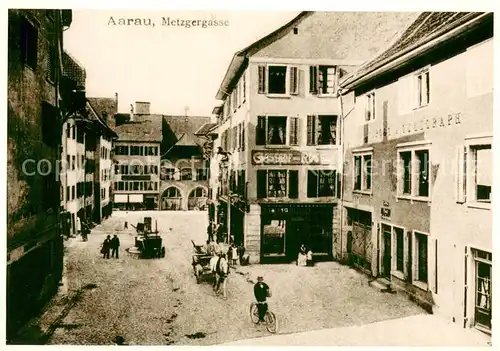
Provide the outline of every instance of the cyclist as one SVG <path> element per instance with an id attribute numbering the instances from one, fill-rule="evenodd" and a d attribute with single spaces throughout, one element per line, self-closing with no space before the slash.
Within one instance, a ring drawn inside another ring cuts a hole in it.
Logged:
<path id="1" fill-rule="evenodd" d="M 264 281 L 263 276 L 257 276 L 257 282 L 254 286 L 254 295 L 256 299 L 259 315 L 259 323 L 264 321 L 264 317 L 266 313 L 268 308 L 266 299 L 271 296 L 271 291 L 268 285 Z"/>

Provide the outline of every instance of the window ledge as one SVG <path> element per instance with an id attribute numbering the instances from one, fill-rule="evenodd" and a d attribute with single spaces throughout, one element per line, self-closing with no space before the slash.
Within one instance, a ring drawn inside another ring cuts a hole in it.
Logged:
<path id="1" fill-rule="evenodd" d="M 417 106 L 413 107 L 413 111 L 416 111 L 427 107 L 431 104 L 429 103 L 427 103 L 420 106 Z"/>
<path id="2" fill-rule="evenodd" d="M 412 202 L 414 201 L 419 202 L 424 202 L 431 203 L 431 201 L 430 197 L 423 197 L 407 195 L 398 195 L 397 198 L 397 200 L 408 200 Z"/>
<path id="3" fill-rule="evenodd" d="M 317 145 L 316 148 L 318 150 L 331 150 L 339 147 L 337 146 L 339 145 L 333 144 L 327 144 L 325 145 Z"/>
<path id="4" fill-rule="evenodd" d="M 287 94 L 280 94 L 272 93 L 268 93 L 265 95 L 269 98 L 283 98 L 287 99 L 291 98 L 291 95 Z"/>
<path id="5" fill-rule="evenodd" d="M 265 145 L 264 147 L 267 149 L 290 149 L 290 146 L 288 145 Z"/>
<path id="6" fill-rule="evenodd" d="M 355 190 L 351 191 L 355 194 L 368 195 L 372 196 L 373 195 L 371 191 Z"/>
<path id="7" fill-rule="evenodd" d="M 319 98 L 335 98 L 338 96 L 334 93 L 330 93 L 332 94 L 317 94 L 315 95 Z"/>
<path id="8" fill-rule="evenodd" d="M 405 280 L 404 273 L 400 271 L 392 271 L 391 274 L 392 275 L 397 278 L 401 280 Z"/>
<path id="9" fill-rule="evenodd" d="M 491 210 L 491 202 L 489 203 L 475 202 L 466 203 L 466 204 L 468 208 L 480 209 Z"/>
<path id="10" fill-rule="evenodd" d="M 418 281 L 413 281 L 412 284 L 418 288 L 425 291 L 428 291 L 428 284 L 424 282 Z"/>

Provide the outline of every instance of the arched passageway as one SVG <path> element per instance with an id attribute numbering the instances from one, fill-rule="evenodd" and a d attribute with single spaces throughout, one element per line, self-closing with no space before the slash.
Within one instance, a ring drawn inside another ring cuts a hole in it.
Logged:
<path id="1" fill-rule="evenodd" d="M 168 188 L 163 192 L 161 199 L 161 209 L 164 210 L 182 210 L 182 196 L 180 190 L 176 187 L 173 186 Z"/>

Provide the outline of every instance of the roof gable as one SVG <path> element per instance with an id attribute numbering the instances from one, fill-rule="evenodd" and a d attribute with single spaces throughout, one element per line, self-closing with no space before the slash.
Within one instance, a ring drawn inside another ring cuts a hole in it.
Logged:
<path id="1" fill-rule="evenodd" d="M 424 12 L 405 30 L 391 46 L 376 57 L 365 64 L 351 75 L 347 77 L 341 84 L 343 86 L 348 86 L 359 79 L 378 68 L 382 67 L 390 61 L 419 47 L 430 40 L 450 30 L 471 19 L 480 15 L 482 13 L 460 12 Z"/>

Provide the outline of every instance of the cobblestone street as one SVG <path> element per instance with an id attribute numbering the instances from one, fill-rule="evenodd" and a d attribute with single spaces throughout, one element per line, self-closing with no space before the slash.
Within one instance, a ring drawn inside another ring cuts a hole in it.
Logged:
<path id="1" fill-rule="evenodd" d="M 298 267 L 294 265 L 255 265 L 233 269 L 228 280 L 228 300 L 215 297 L 209 282 L 196 283 L 191 264 L 192 245 L 191 239 L 198 243 L 205 242 L 206 212 L 154 212 L 166 249 L 166 257 L 162 259 L 140 259 L 125 250 L 134 245 L 135 229 L 123 230 L 124 219 L 135 225 L 146 213 L 131 213 L 115 212 L 112 218 L 94 229 L 87 242 L 81 242 L 79 238 L 67 240 L 66 287 L 68 296 L 73 296 L 74 305 L 53 329 L 49 344 L 110 344 L 117 335 L 123 336 L 128 344 L 181 345 L 210 345 L 269 335 L 263 326 L 254 326 L 249 319 L 248 308 L 253 299 L 252 283 L 258 274 L 264 275 L 273 292 L 269 306 L 278 316 L 281 334 L 362 324 L 425 313 L 402 295 L 383 294 L 370 287 L 366 276 L 334 262 L 321 263 L 312 268 Z M 119 259 L 103 259 L 99 253 L 100 245 L 106 234 L 119 234 L 121 245 Z M 55 302 L 71 300 L 58 297 L 42 318 L 40 326 L 51 324 L 62 307 Z"/>

